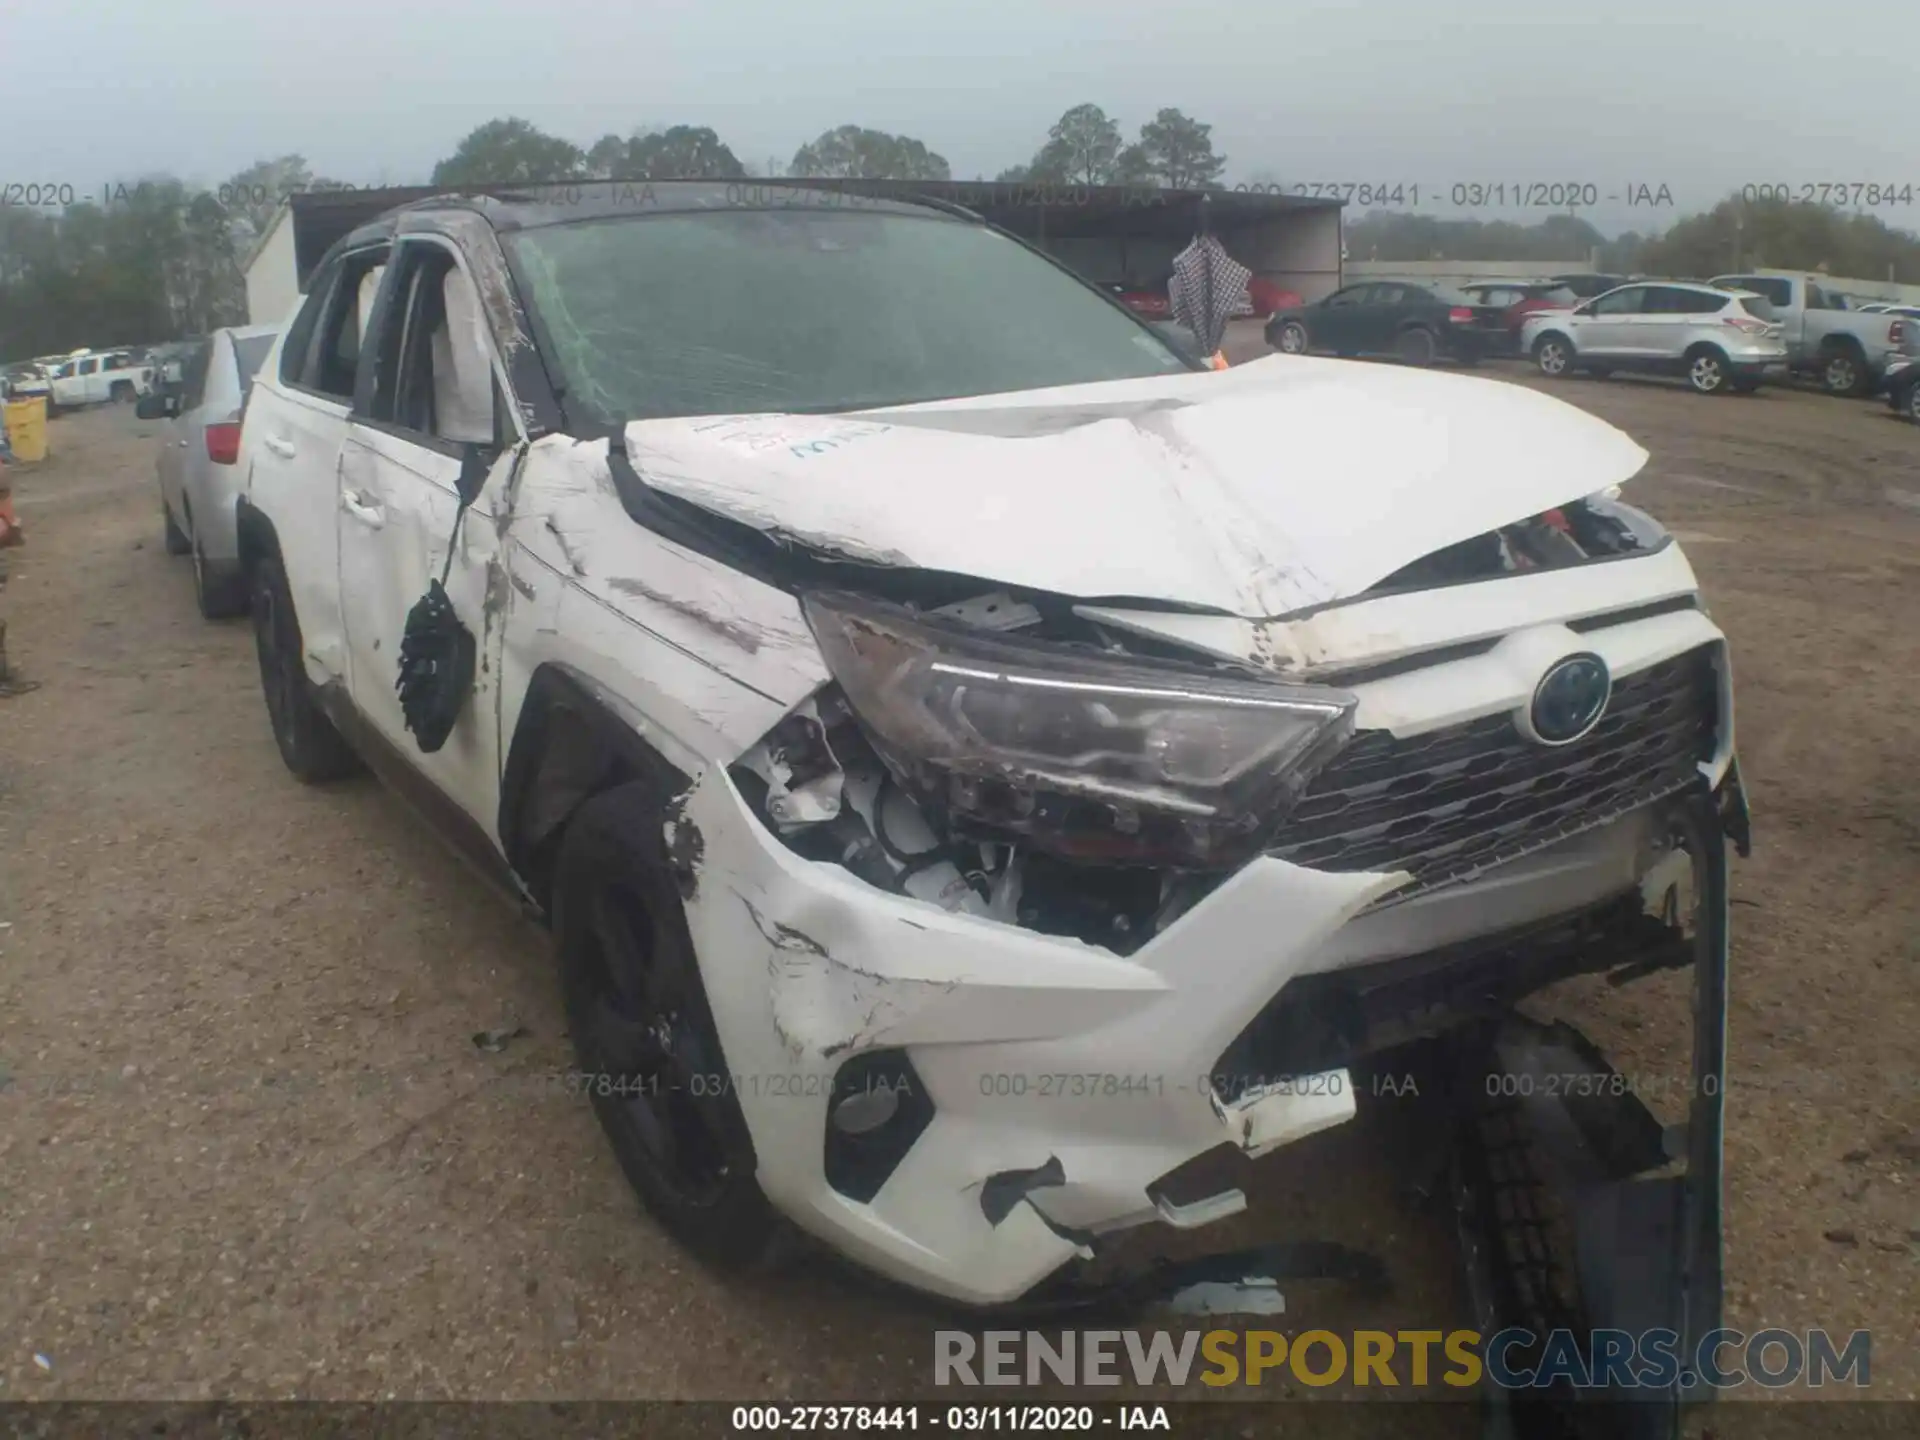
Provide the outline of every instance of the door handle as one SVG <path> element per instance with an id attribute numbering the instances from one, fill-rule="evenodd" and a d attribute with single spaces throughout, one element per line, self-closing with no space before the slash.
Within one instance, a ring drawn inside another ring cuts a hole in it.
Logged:
<path id="1" fill-rule="evenodd" d="M 350 516 L 371 528 L 378 529 L 384 525 L 384 509 L 378 502 L 369 500 L 364 496 L 351 491 L 343 491 L 341 498 L 342 507 Z"/>
<path id="2" fill-rule="evenodd" d="M 296 454 L 296 448 L 291 441 L 275 436 L 267 436 L 263 443 L 273 453 L 283 458 L 293 458 Z"/>

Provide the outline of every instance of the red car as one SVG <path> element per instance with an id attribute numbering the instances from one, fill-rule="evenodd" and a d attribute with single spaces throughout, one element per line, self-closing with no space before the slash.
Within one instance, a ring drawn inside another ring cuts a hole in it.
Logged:
<path id="1" fill-rule="evenodd" d="M 1538 311 L 1570 309 L 1580 302 L 1577 293 L 1566 285 L 1551 281 L 1537 282 L 1484 282 L 1458 287 L 1471 298 L 1477 311 L 1497 312 L 1497 323 L 1503 334 L 1502 350 L 1518 354 L 1521 329 L 1527 318 Z"/>
<path id="2" fill-rule="evenodd" d="M 1105 286 L 1125 306 L 1144 318 L 1153 319 L 1165 319 L 1171 317 L 1171 305 L 1166 289 L 1141 288 L 1123 284 L 1116 283 Z"/>
<path id="3" fill-rule="evenodd" d="M 1246 296 L 1233 313 L 1239 316 L 1253 316 L 1264 319 L 1278 310 L 1297 307 L 1303 303 L 1302 296 L 1263 277 L 1255 276 L 1249 282 Z M 1123 304 L 1144 318 L 1163 319 L 1172 317 L 1168 275 L 1156 286 L 1143 288 L 1122 284 L 1112 284 L 1107 287 Z"/>
<path id="4" fill-rule="evenodd" d="M 1264 320 L 1278 311 L 1298 307 L 1303 304 L 1303 297 L 1297 292 L 1282 287 L 1272 281 L 1260 276 L 1254 276 L 1249 283 L 1248 288 L 1252 314 Z"/>

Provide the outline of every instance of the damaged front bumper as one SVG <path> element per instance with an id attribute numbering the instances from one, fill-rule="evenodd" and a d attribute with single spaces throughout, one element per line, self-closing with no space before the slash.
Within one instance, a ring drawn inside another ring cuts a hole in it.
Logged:
<path id="1" fill-rule="evenodd" d="M 1355 1116 L 1352 1065 L 1379 1051 L 1444 1033 L 1490 1040 L 1522 995 L 1572 974 L 1684 965 L 1694 949 L 1665 944 L 1648 912 L 1676 865 L 1676 837 L 1695 834 L 1714 803 L 1743 805 L 1729 755 L 1717 766 L 1719 786 L 1635 812 L 1466 882 L 1392 902 L 1404 873 L 1328 873 L 1267 855 L 1251 861 L 1130 955 L 882 892 L 837 865 L 801 858 L 769 831 L 727 771 L 709 770 L 687 795 L 680 821 L 698 828 L 706 850 L 686 911 L 730 1073 L 717 1083 L 737 1096 L 752 1135 L 761 1187 L 798 1224 L 874 1272 L 965 1304 L 986 1307 L 1020 1299 L 1113 1232 L 1152 1222 L 1192 1229 L 1245 1208 L 1237 1188 L 1175 1199 L 1165 1182 L 1181 1166 L 1222 1146 L 1256 1157 Z M 1688 1234 L 1712 1234 L 1712 1295 L 1718 1297 L 1718 1100 L 1689 1127 Z M 1711 854 L 1686 840 L 1695 894 L 1720 897 L 1710 972 L 1725 977 L 1725 856 L 1714 827 Z M 1700 1012 L 1696 1052 L 1717 1079 L 1724 1062 L 1724 978 Z"/>

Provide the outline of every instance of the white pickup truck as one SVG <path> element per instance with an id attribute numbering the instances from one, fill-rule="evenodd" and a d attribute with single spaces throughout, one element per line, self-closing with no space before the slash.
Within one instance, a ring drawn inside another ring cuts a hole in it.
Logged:
<path id="1" fill-rule="evenodd" d="M 73 355 L 56 368 L 51 375 L 51 405 L 58 409 L 68 409 L 110 401 L 129 402 L 152 392 L 155 372 L 151 366 L 135 363 L 130 351 L 111 351 Z"/>
<path id="2" fill-rule="evenodd" d="M 1900 354 L 1904 332 L 1916 322 L 1904 317 L 1849 309 L 1841 293 L 1825 288 L 1812 277 L 1738 274 L 1713 277 L 1708 283 L 1717 287 L 1750 291 L 1766 298 L 1783 327 L 1790 371 L 1816 377 L 1830 394 L 1861 395 L 1876 389 L 1889 361 Z"/>

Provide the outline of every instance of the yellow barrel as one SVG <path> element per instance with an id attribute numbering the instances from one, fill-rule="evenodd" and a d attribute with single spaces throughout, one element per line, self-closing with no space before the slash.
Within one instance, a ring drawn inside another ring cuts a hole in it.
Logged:
<path id="1" fill-rule="evenodd" d="M 47 453 L 46 420 L 47 400 L 42 395 L 26 399 L 7 401 L 4 406 L 4 427 L 14 460 L 19 463 L 34 463 L 45 459 Z"/>

